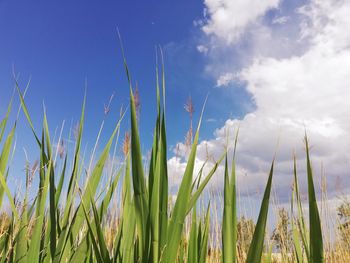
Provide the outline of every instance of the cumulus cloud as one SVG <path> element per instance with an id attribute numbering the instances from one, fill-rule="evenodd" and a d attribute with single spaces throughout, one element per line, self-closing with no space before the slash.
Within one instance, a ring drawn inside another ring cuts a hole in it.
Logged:
<path id="1" fill-rule="evenodd" d="M 234 130 L 240 125 L 240 134 L 237 153 L 238 184 L 250 190 L 260 189 L 266 184 L 266 176 L 273 157 L 277 150 L 277 161 L 275 179 L 276 190 L 281 199 L 288 199 L 292 178 L 292 155 L 295 150 L 298 160 L 298 169 L 302 183 L 306 187 L 305 174 L 305 151 L 303 140 L 305 129 L 310 137 L 313 163 L 317 183 L 322 166 L 328 179 L 329 191 L 337 190 L 336 181 L 341 180 L 343 188 L 349 188 L 350 155 L 349 151 L 350 145 L 350 45 L 350 2 L 335 0 L 312 0 L 305 5 L 298 8 L 295 12 L 295 16 L 301 17 L 298 24 L 297 41 L 301 39 L 307 40 L 307 45 L 292 54 L 288 52 L 283 56 L 271 54 L 254 54 L 250 63 L 239 68 L 227 68 L 217 79 L 217 85 L 227 85 L 236 81 L 244 84 L 256 107 L 254 111 L 248 113 L 241 119 L 228 119 L 224 125 L 216 130 L 211 140 L 201 141 L 198 150 L 198 162 L 202 164 L 206 157 L 205 151 L 209 151 L 216 160 L 222 151 L 229 133 L 229 141 L 233 142 Z M 256 2 L 254 1 L 233 1 L 207 0 L 206 4 L 208 9 L 209 17 L 207 24 L 202 28 L 206 34 L 215 34 L 227 41 L 237 40 L 247 24 L 254 22 L 268 10 L 277 6 L 279 1 L 264 1 L 254 10 L 242 2 Z M 211 185 L 222 186 L 222 175 L 218 174 Z M 229 17 L 237 17 L 232 23 L 228 23 Z M 180 159 L 178 165 L 185 164 L 185 159 Z M 272 34 L 271 42 L 275 41 Z M 233 45 L 232 49 L 238 48 Z"/>
<path id="2" fill-rule="evenodd" d="M 206 6 L 206 12 L 209 17 L 208 21 L 203 27 L 203 31 L 207 34 L 214 34 L 225 40 L 229 44 L 234 43 L 240 36 L 247 26 L 256 21 L 256 19 L 263 15 L 269 10 L 278 6 L 280 0 L 238 0 L 234 1 L 230 0 L 205 0 L 204 2 Z"/>

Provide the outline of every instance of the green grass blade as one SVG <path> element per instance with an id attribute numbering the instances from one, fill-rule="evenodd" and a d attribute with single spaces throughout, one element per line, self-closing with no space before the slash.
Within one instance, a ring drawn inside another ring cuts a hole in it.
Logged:
<path id="1" fill-rule="evenodd" d="M 106 213 L 109 205 L 115 191 L 121 175 L 121 168 L 117 173 L 110 185 L 106 194 L 98 209 L 98 214 L 100 219 L 101 217 L 101 220 Z M 78 262 L 84 259 L 85 259 L 85 255 L 88 253 L 89 245 L 88 238 L 83 238 L 83 239 L 79 245 L 75 250 L 71 258 L 72 263 L 73 262 Z M 96 231 L 94 226 L 96 221 L 92 221 L 91 227 L 94 233 Z"/>
<path id="2" fill-rule="evenodd" d="M 189 202 L 187 209 L 187 214 L 189 213 L 195 204 L 206 186 L 209 182 L 212 177 L 215 173 L 219 165 L 225 157 L 225 154 L 223 154 L 220 158 L 215 164 L 203 181 L 202 181 L 197 189 L 192 195 Z"/>
<path id="3" fill-rule="evenodd" d="M 61 173 L 61 174 L 57 187 L 55 194 L 55 206 L 57 209 L 59 202 L 60 196 L 61 194 L 64 181 L 65 173 L 66 175 L 67 159 L 67 155 L 66 155 L 64 160 L 63 167 Z"/>
<path id="4" fill-rule="evenodd" d="M 57 230 L 57 225 L 56 212 L 57 214 L 56 208 L 57 210 L 55 199 L 56 192 L 54 170 L 52 166 L 51 169 L 48 173 L 49 179 L 49 213 L 50 219 L 48 223 L 47 231 L 49 231 L 49 235 L 47 238 L 46 243 L 50 243 L 50 251 L 49 253 L 52 258 L 54 257 L 56 248 Z M 45 108 L 44 111 L 44 125 L 45 139 L 47 151 L 47 155 L 50 160 L 52 157 L 52 152 L 51 141 L 49 132 L 49 128 L 47 120 Z"/>
<path id="5" fill-rule="evenodd" d="M 208 204 L 207 212 L 206 212 L 204 228 L 201 243 L 199 257 L 199 263 L 205 263 L 206 261 L 207 256 L 208 252 L 208 242 L 209 236 L 210 218 L 210 204 Z"/>
<path id="6" fill-rule="evenodd" d="M 99 248 L 99 246 L 95 239 L 91 224 L 90 219 L 87 213 L 83 200 L 81 202 L 81 206 L 87 223 L 88 229 L 88 231 L 90 235 L 92 242 L 92 243 L 94 250 L 94 254 L 96 259 L 98 263 L 102 263 L 104 262 L 101 254 Z"/>
<path id="7" fill-rule="evenodd" d="M 28 224 L 27 211 L 27 198 L 25 198 L 22 212 L 20 222 L 20 226 L 17 235 L 16 239 L 17 239 L 15 250 L 15 262 L 18 263 L 23 263 L 27 262 L 27 257 L 26 259 L 27 253 L 27 240 L 28 242 L 27 235 Z"/>
<path id="8" fill-rule="evenodd" d="M 123 237 L 121 241 L 121 250 L 122 258 L 123 262 L 130 262 L 134 256 L 135 248 L 134 249 L 133 244 L 135 237 L 136 218 L 135 220 L 136 213 L 135 210 L 135 205 L 133 201 L 131 196 L 130 167 L 130 152 L 126 158 L 126 166 L 124 179 L 123 184 L 123 194 L 122 192 L 123 200 L 122 226 L 122 233 Z"/>
<path id="9" fill-rule="evenodd" d="M 324 261 L 323 248 L 323 242 L 321 225 L 314 186 L 312 168 L 310 158 L 308 140 L 305 135 L 306 152 L 307 156 L 307 170 L 308 186 L 309 208 L 309 213 L 310 235 L 310 262 L 315 263 L 320 263 Z"/>
<path id="10" fill-rule="evenodd" d="M 298 216 L 297 227 L 298 227 L 302 242 L 306 255 L 307 259 L 311 258 L 310 257 L 309 247 L 308 234 L 308 233 L 305 222 L 301 199 L 300 197 L 298 180 L 297 175 L 297 169 L 296 158 L 294 155 L 293 159 L 294 159 L 293 163 L 294 179 L 294 183 L 296 202 L 297 202 Z"/>
<path id="11" fill-rule="evenodd" d="M 222 250 L 223 262 L 236 262 L 236 251 L 237 229 L 236 204 L 236 194 L 235 171 L 235 163 L 233 159 L 232 164 L 232 173 L 230 178 L 229 173 L 227 162 L 227 157 L 226 155 L 225 164 L 225 170 L 224 193 L 224 206 L 223 213 L 222 236 Z"/>
<path id="12" fill-rule="evenodd" d="M 234 262 L 233 250 L 235 249 L 233 246 L 233 228 L 234 226 L 232 224 L 233 220 L 232 215 L 232 195 L 230 187 L 230 181 L 227 162 L 227 157 L 226 155 L 225 162 L 225 168 L 224 175 L 225 173 L 224 186 L 224 206 L 223 213 L 222 236 L 222 250 L 223 262 Z"/>
<path id="13" fill-rule="evenodd" d="M 165 117 L 165 113 L 163 110 L 163 115 L 161 123 L 161 135 L 160 162 L 160 169 L 161 173 L 160 182 L 160 220 L 159 224 L 160 228 L 159 243 L 160 250 L 159 252 L 161 256 L 164 252 L 167 241 L 168 229 L 168 179 L 167 156 L 167 145 L 166 134 Z"/>
<path id="14" fill-rule="evenodd" d="M 10 191 L 5 180 L 5 178 L 0 170 L 0 183 L 1 185 L 8 197 L 9 203 L 10 201 L 10 205 L 13 215 L 14 213 L 14 218 L 17 223 L 18 220 L 18 213 L 16 207 L 14 203 L 14 200 Z"/>
<path id="15" fill-rule="evenodd" d="M 294 186 L 292 190 L 291 207 L 291 224 L 293 239 L 293 244 L 294 252 L 296 259 L 298 263 L 302 263 L 303 261 L 303 254 L 297 226 L 296 225 L 294 215 L 294 199 L 295 195 L 298 195 L 298 189 L 296 173 L 296 164 L 295 155 L 294 158 Z"/>
<path id="16" fill-rule="evenodd" d="M 147 225 L 148 225 L 149 211 L 148 202 L 147 204 L 148 195 L 146 187 L 144 174 L 142 160 L 142 156 L 138 131 L 136 115 L 136 110 L 132 90 L 130 90 L 130 97 L 131 119 L 131 145 L 132 167 L 132 177 L 134 193 L 134 197 L 136 208 L 136 218 L 138 230 L 140 241 L 140 248 L 142 251 L 142 259 L 147 261 L 148 253 L 148 249 L 149 237 Z"/>
<path id="17" fill-rule="evenodd" d="M 188 160 L 183 178 L 181 183 L 179 189 L 177 197 L 169 224 L 168 233 L 168 245 L 166 251 L 167 262 L 171 263 L 175 262 L 178 250 L 180 244 L 183 227 L 188 207 L 191 194 L 191 188 L 193 177 L 193 173 L 195 162 L 198 141 L 199 133 L 203 111 L 200 119 L 194 139 L 191 151 Z"/>
<path id="18" fill-rule="evenodd" d="M 18 92 L 20 99 L 21 105 L 24 113 L 26 117 L 36 141 L 40 148 L 41 148 L 41 143 L 35 131 L 33 123 L 31 119 L 27 108 L 22 94 L 19 88 L 18 82 L 16 80 L 16 88 Z"/>
<path id="19" fill-rule="evenodd" d="M 75 149 L 74 159 L 73 164 L 73 168 L 68 187 L 66 204 L 63 216 L 63 220 L 65 226 L 67 223 L 69 217 L 69 213 L 74 193 L 75 186 L 77 185 L 77 177 L 79 164 L 80 156 L 81 142 L 84 124 L 85 111 L 86 95 L 84 97 L 81 114 L 79 125 L 79 129 L 78 131 Z"/>
<path id="20" fill-rule="evenodd" d="M 40 244 L 42 237 L 42 230 L 44 222 L 45 214 L 45 210 L 46 198 L 48 191 L 49 185 L 50 171 L 51 173 L 52 162 L 53 161 L 49 160 L 48 165 L 44 179 L 44 181 L 39 185 L 41 185 L 41 189 L 39 189 L 39 191 L 36 211 L 35 218 L 35 224 L 32 235 L 28 253 L 28 258 L 29 262 L 39 262 L 39 257 L 41 252 L 40 249 Z"/>
<path id="21" fill-rule="evenodd" d="M 192 217 L 192 221 L 190 229 L 190 234 L 188 244 L 188 251 L 187 262 L 198 262 L 198 256 L 199 252 L 198 243 L 198 229 L 197 218 L 196 207 L 193 208 Z"/>
<path id="22" fill-rule="evenodd" d="M 0 187 L 0 207 L 2 206 L 2 202 L 4 194 L 4 192 L 6 192 L 9 199 L 11 198 L 12 200 L 12 197 L 8 195 L 9 191 L 7 186 L 2 185 L 6 183 L 6 177 L 2 175 L 6 174 L 6 169 L 8 164 L 10 153 L 12 148 L 14 135 L 16 128 L 16 124 L 15 124 L 6 139 L 1 152 L 0 159 L 0 174 L 1 172 L 0 178 L 1 182 Z M 6 188 L 8 189 L 6 191 L 5 187 Z"/>
<path id="23" fill-rule="evenodd" d="M 101 219 L 105 214 L 106 214 L 114 193 L 117 188 L 118 182 L 119 184 L 119 179 L 120 179 L 123 167 L 121 167 L 116 173 L 116 174 L 113 179 L 113 180 L 109 185 L 108 190 L 104 197 L 104 198 L 99 207 L 98 212 L 98 213 Z"/>
<path id="24" fill-rule="evenodd" d="M 166 125 L 166 90 L 165 77 L 164 62 L 163 57 L 162 50 L 160 50 L 161 54 L 162 76 L 162 91 L 163 99 L 162 116 L 162 120 L 160 126 L 160 134 L 162 143 L 161 154 L 161 169 L 162 173 L 160 185 L 161 185 L 160 200 L 160 238 L 159 236 L 160 242 L 160 254 L 163 255 L 167 243 L 168 233 L 168 179 L 167 156 L 167 148 Z M 160 102 L 160 96 L 158 80 L 158 65 L 157 68 L 157 95 L 159 113 L 161 111 Z"/>
<path id="25" fill-rule="evenodd" d="M 92 173 L 87 182 L 85 191 L 83 195 L 82 194 L 82 199 L 84 203 L 88 203 L 94 196 L 101 178 L 105 163 L 109 154 L 109 152 L 115 136 L 120 127 L 120 121 L 122 120 L 119 120 L 108 142 L 102 152 L 102 153 L 93 170 Z M 72 234 L 74 236 L 76 236 L 80 229 L 84 221 L 83 209 L 79 206 L 76 218 L 75 224 L 73 225 Z"/>
<path id="26" fill-rule="evenodd" d="M 150 212 L 151 234 L 151 253 L 152 261 L 153 263 L 157 263 L 159 260 L 159 220 L 160 216 L 159 212 L 160 204 L 160 188 L 161 166 L 161 155 L 160 151 L 157 155 L 154 177 L 153 179 L 152 196 L 150 204 Z"/>
<path id="27" fill-rule="evenodd" d="M 91 199 L 91 204 L 93 212 L 95 225 L 96 230 L 98 239 L 98 243 L 100 248 L 101 256 L 103 260 L 103 262 L 107 263 L 110 262 L 109 252 L 108 251 L 104 236 L 103 231 L 101 227 L 101 221 L 100 221 L 98 212 L 93 199 Z"/>
<path id="28" fill-rule="evenodd" d="M 268 211 L 269 205 L 269 201 L 271 189 L 273 173 L 274 164 L 273 160 L 271 167 L 267 184 L 265 190 L 262 202 L 258 219 L 251 243 L 249 249 L 247 257 L 247 263 L 260 263 L 263 249 L 265 232 Z"/>
<path id="29" fill-rule="evenodd" d="M 7 111 L 5 116 L 3 120 L 1 121 L 0 126 L 0 142 L 1 142 L 6 128 L 8 119 L 11 111 L 12 106 L 13 96 L 12 96 L 9 104 L 7 108 Z"/>

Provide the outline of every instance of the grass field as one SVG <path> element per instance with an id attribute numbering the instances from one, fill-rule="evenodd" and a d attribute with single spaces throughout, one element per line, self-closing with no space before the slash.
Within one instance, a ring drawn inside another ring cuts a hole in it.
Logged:
<path id="1" fill-rule="evenodd" d="M 235 166 L 235 154 L 224 151 L 209 173 L 194 174 L 195 161 L 201 121 L 194 132 L 186 168 L 175 200 L 171 200 L 168 187 L 167 151 L 164 71 L 160 70 L 160 81 L 157 74 L 157 112 L 151 156 L 149 166 L 145 170 L 141 151 L 137 117 L 137 110 L 131 79 L 125 62 L 126 71 L 130 86 L 130 105 L 128 111 L 122 113 L 107 143 L 88 171 L 84 184 L 80 184 L 86 164 L 83 157 L 81 148 L 84 123 L 85 97 L 83 103 L 80 121 L 75 138 L 75 154 L 69 155 L 53 145 L 61 142 L 61 137 L 54 142 L 51 138 L 48 122 L 44 111 L 42 133 L 35 130 L 21 90 L 17 84 L 17 91 L 21 106 L 37 144 L 40 161 L 33 167 L 26 168 L 26 186 L 23 199 L 19 200 L 7 184 L 17 123 L 9 123 L 9 117 L 12 111 L 12 101 L 0 125 L 1 158 L 0 163 L 0 201 L 2 212 L 0 220 L 0 262 L 207 262 L 329 262 L 350 262 L 349 241 L 337 242 L 338 238 L 330 244 L 325 235 L 316 197 L 308 141 L 305 136 L 308 194 L 307 210 L 301 200 L 298 185 L 298 174 L 294 168 L 294 182 L 291 192 L 291 211 L 280 210 L 273 240 L 266 231 L 274 169 L 274 160 L 272 160 L 268 178 L 261 203 L 258 219 L 255 223 L 250 219 L 238 217 Z M 225 166 L 222 199 L 222 210 L 213 208 L 211 201 L 206 208 L 199 202 L 219 164 Z M 131 126 L 123 141 L 124 163 L 107 170 L 106 163 L 120 132 L 120 123 L 129 116 Z M 33 189 L 30 184 L 35 176 L 39 176 L 39 189 Z M 108 184 L 101 189 L 102 176 L 108 176 Z M 28 197 L 34 191 L 37 195 L 33 201 Z M 6 203 L 10 207 L 10 211 L 3 210 Z M 236 143 L 240 138 L 237 130 Z"/>

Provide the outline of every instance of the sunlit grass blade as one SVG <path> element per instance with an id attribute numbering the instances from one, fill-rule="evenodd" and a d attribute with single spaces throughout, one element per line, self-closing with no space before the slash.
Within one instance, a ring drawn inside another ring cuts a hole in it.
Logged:
<path id="1" fill-rule="evenodd" d="M 251 243 L 249 249 L 247 257 L 247 263 L 260 263 L 264 244 L 265 231 L 266 227 L 269 204 L 269 201 L 272 183 L 273 172 L 274 164 L 273 160 L 271 167 L 269 175 L 262 202 L 258 219 Z"/>

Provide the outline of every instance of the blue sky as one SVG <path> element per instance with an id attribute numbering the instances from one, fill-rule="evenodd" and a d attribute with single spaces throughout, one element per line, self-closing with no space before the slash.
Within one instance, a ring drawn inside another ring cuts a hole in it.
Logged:
<path id="1" fill-rule="evenodd" d="M 148 2 L 136 1 L 108 1 L 102 5 L 96 1 L 71 1 L 51 2 L 39 1 L 35 3 L 11 1 L 0 1 L 0 85 L 1 89 L 0 106 L 0 114 L 4 114 L 14 88 L 12 70 L 19 74 L 19 81 L 23 90 L 28 80 L 32 80 L 26 98 L 26 102 L 38 133 L 41 127 L 43 102 L 46 106 L 51 132 L 54 134 L 65 119 L 65 135 L 68 136 L 70 126 L 78 121 L 85 88 L 85 80 L 87 84 L 87 105 L 84 135 L 84 143 L 90 150 L 97 135 L 100 124 L 104 117 L 103 110 L 111 95 L 115 94 L 111 111 L 108 116 L 101 144 L 107 139 L 117 120 L 120 107 L 128 105 L 129 94 L 117 32 L 118 27 L 121 34 L 128 62 L 134 82 L 138 82 L 141 101 L 141 114 L 140 125 L 143 151 L 146 153 L 150 147 L 155 118 L 155 47 L 160 46 L 164 50 L 167 88 L 167 99 L 169 154 L 173 154 L 172 149 L 177 142 L 183 141 L 189 126 L 189 119 L 183 108 L 188 96 L 192 97 L 196 109 L 195 122 L 206 96 L 210 92 L 205 118 L 211 120 L 205 124 L 200 136 L 211 137 L 218 123 L 217 119 L 222 125 L 229 116 L 242 114 L 243 110 L 238 107 L 238 103 L 232 103 L 226 96 L 233 92 L 212 89 L 215 84 L 213 79 L 203 74 L 204 58 L 196 49 L 196 39 L 200 37 L 200 32 L 194 25 L 194 21 L 203 17 L 204 4 L 200 1 L 177 1 L 152 1 Z M 16 152 L 14 163 L 21 165 L 12 168 L 19 179 L 25 160 L 24 147 L 29 154 L 32 163 L 38 158 L 33 137 L 23 115 L 18 123 Z M 128 129 L 128 117 L 123 123 L 123 132 Z M 17 96 L 14 104 L 19 105 Z"/>
<path id="2" fill-rule="evenodd" d="M 226 107 L 222 104 L 229 92 L 219 90 L 213 91 L 214 81 L 203 74 L 204 57 L 196 50 L 196 38 L 200 31 L 192 25 L 195 20 L 203 17 L 204 4 L 200 1 L 150 1 L 146 3 L 141 1 L 108 1 L 103 4 L 93 1 L 68 1 L 52 2 L 38 1 L 34 3 L 14 1 L 0 1 L 0 8 L 0 85 L 2 93 L 0 100 L 0 112 L 4 114 L 7 103 L 13 90 L 12 67 L 20 76 L 20 82 L 23 88 L 30 77 L 31 83 L 26 100 L 35 124 L 38 129 L 42 118 L 42 101 L 46 105 L 51 127 L 54 128 L 63 121 L 78 120 L 86 79 L 87 81 L 87 120 L 85 132 L 86 139 L 93 141 L 103 115 L 103 104 L 107 102 L 112 93 L 116 93 L 108 123 L 111 129 L 119 112 L 119 106 L 128 104 L 128 87 L 123 67 L 117 32 L 118 27 L 122 36 L 128 62 L 134 81 L 138 82 L 142 102 L 141 127 L 144 132 L 144 143 L 148 146 L 154 122 L 155 104 L 155 46 L 161 46 L 165 54 L 169 123 L 169 135 L 170 143 L 175 143 L 184 137 L 189 124 L 183 106 L 188 96 L 192 96 L 198 115 L 206 95 L 210 93 L 209 101 L 205 118 L 225 120 L 232 114 L 238 115 L 244 112 L 226 99 Z M 215 125 L 207 123 L 202 135 L 210 136 Z M 27 130 L 22 134 L 23 129 L 19 129 L 18 137 L 28 138 Z"/>
<path id="3" fill-rule="evenodd" d="M 111 111 L 107 117 L 102 144 L 111 132 L 119 114 L 119 108 L 128 104 L 128 88 L 117 35 L 117 27 L 120 31 L 133 80 L 138 83 L 141 100 L 141 112 L 140 127 L 143 151 L 146 153 L 150 146 L 155 118 L 155 47 L 160 46 L 164 51 L 167 88 L 167 104 L 169 151 L 169 167 L 173 185 L 177 184 L 186 163 L 187 148 L 182 143 L 189 126 L 189 119 L 183 107 L 190 94 L 195 106 L 195 124 L 205 98 L 209 94 L 202 128 L 197 161 L 199 165 L 205 161 L 207 149 L 215 160 L 222 151 L 227 137 L 239 124 L 241 129 L 237 160 L 239 184 L 253 192 L 263 187 L 268 169 L 278 141 L 280 145 L 278 150 L 275 181 L 280 200 L 287 200 L 286 190 L 290 188 L 291 176 L 291 155 L 296 150 L 301 175 L 304 171 L 304 160 L 303 135 L 306 128 L 310 137 L 316 174 L 320 174 L 321 163 L 325 166 L 330 182 L 330 190 L 335 196 L 337 179 L 342 180 L 343 191 L 348 193 L 350 185 L 347 175 L 350 165 L 350 157 L 347 150 L 350 145 L 350 126 L 346 124 L 348 119 L 350 46 L 348 11 L 350 7 L 347 1 L 289 0 L 249 0 L 159 1 L 106 1 L 102 4 L 96 1 L 63 1 L 57 2 L 37 1 L 33 2 L 1 0 L 0 5 L 0 114 L 3 115 L 14 88 L 12 67 L 19 76 L 22 90 L 30 77 L 31 82 L 26 101 L 36 128 L 40 130 L 42 118 L 42 105 L 45 101 L 52 133 L 65 120 L 67 134 L 71 121 L 76 122 L 79 117 L 86 81 L 87 85 L 87 105 L 84 143 L 90 148 L 97 135 L 99 126 L 104 117 L 103 106 L 115 92 Z M 24 159 L 23 147 L 32 151 L 35 144 L 27 124 L 22 115 L 17 132 L 16 160 L 21 164 Z M 213 180 L 212 187 L 222 186 L 222 178 L 219 173 Z M 180 158 L 173 157 L 175 145 L 179 146 Z M 128 130 L 128 117 L 123 124 L 123 131 Z"/>

